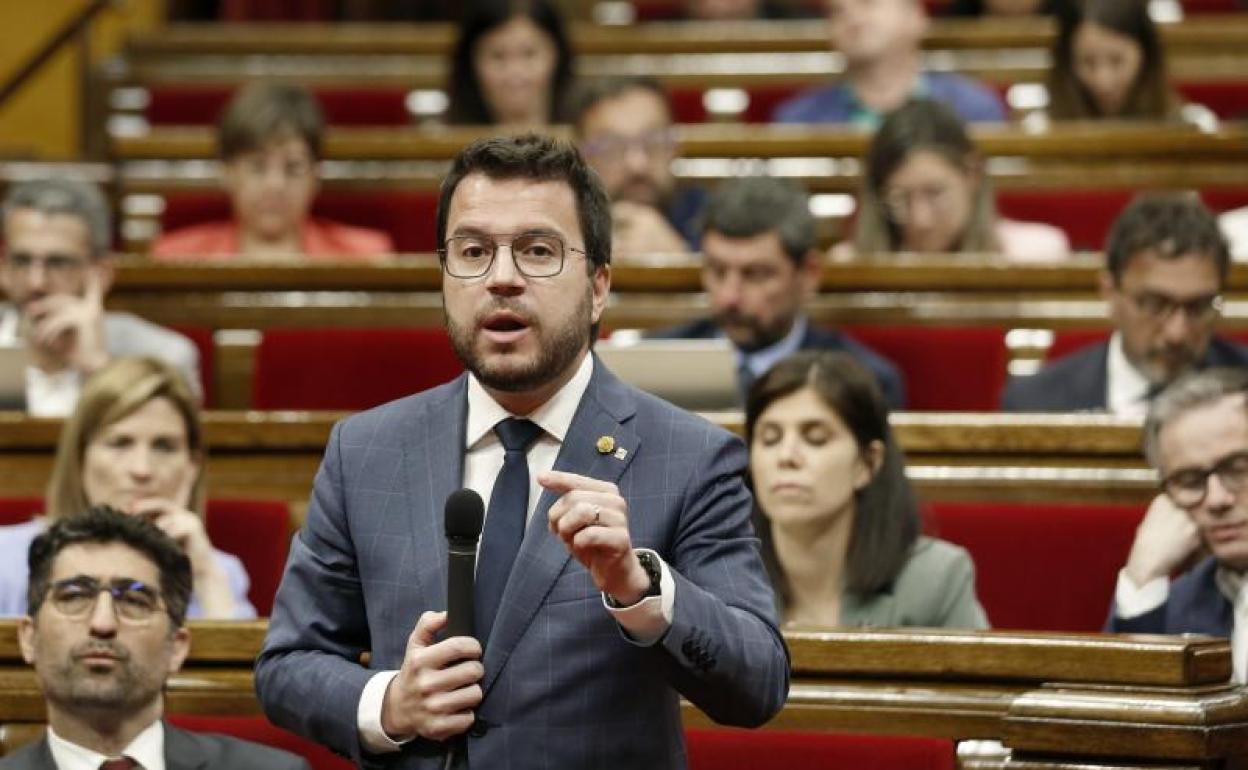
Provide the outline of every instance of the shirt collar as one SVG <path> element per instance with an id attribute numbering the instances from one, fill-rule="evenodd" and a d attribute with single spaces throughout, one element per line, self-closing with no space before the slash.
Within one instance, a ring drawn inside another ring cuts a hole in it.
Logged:
<path id="1" fill-rule="evenodd" d="M 157 719 L 137 735 L 120 753 L 135 760 L 145 770 L 165 770 L 164 751 L 165 737 L 162 720 Z M 110 757 L 70 742 L 56 734 L 50 725 L 47 730 L 48 745 L 53 757 L 54 763 L 60 770 L 98 770 L 99 766 Z"/>
<path id="2" fill-rule="evenodd" d="M 1106 404 L 1108 411 L 1116 415 L 1129 416 L 1144 416 L 1148 406 L 1147 397 L 1150 387 L 1149 381 L 1128 359 L 1123 348 L 1121 333 L 1115 332 L 1108 343 L 1107 364 L 1107 381 Z"/>
<path id="3" fill-rule="evenodd" d="M 523 416 L 536 424 L 560 442 L 564 440 L 573 418 L 590 381 L 593 371 L 593 354 L 587 353 L 583 358 L 575 374 L 555 395 L 528 415 Z M 515 416 L 509 413 L 491 397 L 474 375 L 469 374 L 468 383 L 468 407 L 466 437 L 466 448 L 472 448 L 484 439 L 493 436 L 493 427 L 503 420 Z"/>
<path id="4" fill-rule="evenodd" d="M 855 125 L 872 129 L 878 128 L 883 120 L 884 115 L 868 107 L 862 102 L 854 88 L 848 86 L 849 123 Z M 920 71 L 918 75 L 910 98 L 929 98 L 931 90 L 931 82 L 926 72 Z"/>
<path id="5" fill-rule="evenodd" d="M 739 351 L 740 360 L 751 372 L 756 377 L 761 376 L 777 363 L 800 349 L 801 343 L 806 334 L 808 322 L 804 315 L 799 315 L 795 320 L 788 334 L 778 341 L 764 348 L 747 353 Z"/>

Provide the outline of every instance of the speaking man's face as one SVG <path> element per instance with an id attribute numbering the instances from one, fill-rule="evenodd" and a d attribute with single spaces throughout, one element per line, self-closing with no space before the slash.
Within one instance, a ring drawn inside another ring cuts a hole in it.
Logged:
<path id="1" fill-rule="evenodd" d="M 154 717 L 161 713 L 161 695 L 166 678 L 179 669 L 189 650 L 189 632 L 183 628 L 175 629 L 159 591 L 160 575 L 157 566 L 144 555 L 123 543 L 86 543 L 67 546 L 57 554 L 50 572 L 50 589 L 36 613 L 19 621 L 19 639 L 24 659 L 34 666 L 51 711 L 84 715 L 112 712 L 128 718 L 149 709 Z M 122 581 L 141 584 L 155 596 L 155 610 L 137 619 L 133 610 L 120 606 L 126 597 L 118 598 L 106 591 L 97 591 L 93 598 L 74 599 L 91 593 L 81 585 L 109 585 Z"/>
<path id="2" fill-rule="evenodd" d="M 455 351 L 465 366 L 487 387 L 506 392 L 531 392 L 567 380 L 590 347 L 591 328 L 601 318 L 609 289 L 609 268 L 589 268 L 572 188 L 562 181 L 536 181 L 525 179 L 492 179 L 483 174 L 469 174 L 456 187 L 447 210 L 447 239 L 469 239 L 474 250 L 497 243 L 489 269 L 480 277 L 460 278 L 445 272 L 443 280 L 443 298 L 448 327 Z M 555 275 L 540 277 L 525 275 L 517 265 L 525 266 L 521 247 L 509 248 L 519 240 L 542 238 L 546 244 L 557 243 L 563 252 L 562 269 Z"/>

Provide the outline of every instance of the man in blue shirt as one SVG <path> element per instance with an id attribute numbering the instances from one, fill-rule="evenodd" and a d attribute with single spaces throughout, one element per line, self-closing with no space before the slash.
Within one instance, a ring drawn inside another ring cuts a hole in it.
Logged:
<path id="1" fill-rule="evenodd" d="M 845 57 L 845 73 L 840 82 L 806 91 L 783 103 L 775 110 L 774 120 L 781 123 L 848 123 L 874 129 L 885 115 L 912 97 L 928 97 L 947 104 L 967 122 L 1004 121 L 1007 116 L 1001 99 L 990 87 L 955 73 L 923 71 L 920 45 L 927 28 L 928 20 L 921 0 L 827 0 L 828 22 L 832 47 Z"/>

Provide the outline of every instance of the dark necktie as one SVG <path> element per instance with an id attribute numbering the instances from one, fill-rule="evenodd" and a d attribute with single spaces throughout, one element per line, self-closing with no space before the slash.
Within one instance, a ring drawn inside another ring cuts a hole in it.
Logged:
<path id="1" fill-rule="evenodd" d="M 739 365 L 737 370 L 738 378 L 738 384 L 741 395 L 741 401 L 744 405 L 748 400 L 749 393 L 755 380 L 755 376 L 747 361 L 743 360 Z"/>
<path id="2" fill-rule="evenodd" d="M 124 756 L 116 759 L 110 759 L 103 762 L 100 766 L 99 770 L 132 770 L 141 766 L 132 758 Z"/>
<path id="3" fill-rule="evenodd" d="M 476 637 L 484 644 L 488 638 L 506 584 L 525 532 L 530 484 L 527 456 L 528 447 L 544 432 L 539 426 L 528 420 L 508 418 L 494 427 L 505 451 L 503 464 L 493 486 L 478 555 L 474 597 Z"/>

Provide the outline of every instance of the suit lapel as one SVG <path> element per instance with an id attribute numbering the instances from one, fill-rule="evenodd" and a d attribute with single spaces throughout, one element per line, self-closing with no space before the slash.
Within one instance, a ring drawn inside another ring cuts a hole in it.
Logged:
<path id="1" fill-rule="evenodd" d="M 407 502 L 415 557 L 413 568 L 417 573 L 417 585 L 424 594 L 413 599 L 422 607 L 443 607 L 446 599 L 446 548 L 443 511 L 446 498 L 462 486 L 465 435 L 467 375 L 460 377 L 437 398 L 428 400 L 423 411 L 413 413 L 401 433 L 407 481 Z"/>
<path id="2" fill-rule="evenodd" d="M 573 419 L 553 469 L 617 483 L 642 443 L 630 424 L 635 408 L 631 393 L 595 358 L 593 376 Z M 549 591 L 571 557 L 563 543 L 548 531 L 546 523 L 548 513 L 556 498 L 550 491 L 544 491 L 529 523 L 514 567 L 504 592 L 490 638 L 485 646 L 483 690 L 488 693 L 513 650 L 535 616 Z M 598 441 L 603 437 L 611 437 L 613 445 L 609 451 L 601 451 Z"/>
<path id="3" fill-rule="evenodd" d="M 184 731 L 180 730 L 165 722 L 164 727 L 164 751 L 166 762 L 166 770 L 195 770 L 206 765 L 206 760 L 195 744 Z"/>

